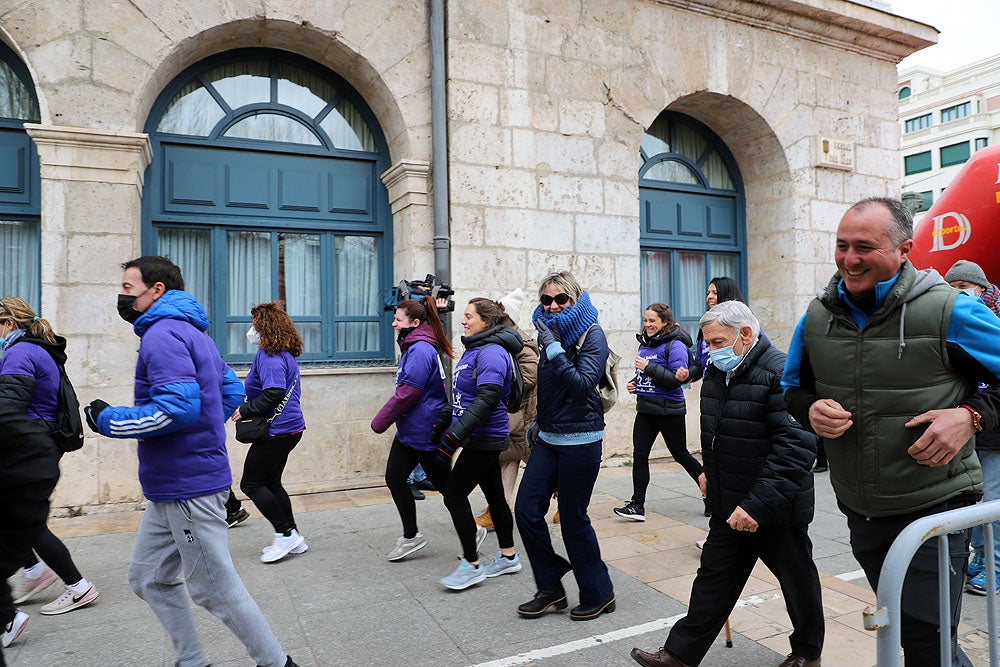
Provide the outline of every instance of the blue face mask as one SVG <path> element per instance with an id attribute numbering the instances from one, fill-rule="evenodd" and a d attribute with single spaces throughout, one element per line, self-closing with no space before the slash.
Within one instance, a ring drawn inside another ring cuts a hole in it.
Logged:
<path id="1" fill-rule="evenodd" d="M 973 288 L 967 288 L 960 291 L 964 292 L 970 296 L 975 297 L 977 296 L 975 287 L 971 287 Z"/>
<path id="2" fill-rule="evenodd" d="M 24 335 L 25 331 L 19 328 L 16 328 L 2 338 L 0 338 L 0 356 L 2 356 L 2 352 L 12 345 L 17 339 Z"/>
<path id="3" fill-rule="evenodd" d="M 713 365 L 719 369 L 726 372 L 731 371 L 737 367 L 745 357 L 746 352 L 742 355 L 736 355 L 733 345 L 731 345 L 724 348 L 709 351 L 710 358 Z"/>

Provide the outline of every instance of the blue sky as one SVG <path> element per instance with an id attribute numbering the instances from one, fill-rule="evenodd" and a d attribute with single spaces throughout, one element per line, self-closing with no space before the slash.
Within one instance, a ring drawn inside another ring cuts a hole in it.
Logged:
<path id="1" fill-rule="evenodd" d="M 957 68 L 975 61 L 1000 53 L 1000 0 L 891 0 L 893 13 L 932 25 L 940 31 L 938 44 L 911 55 L 900 63 L 900 68 L 915 65 L 923 65 L 946 71 Z"/>

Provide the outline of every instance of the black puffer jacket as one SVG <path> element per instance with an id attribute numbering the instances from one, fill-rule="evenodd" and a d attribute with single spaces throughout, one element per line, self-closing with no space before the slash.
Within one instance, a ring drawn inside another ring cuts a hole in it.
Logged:
<path id="1" fill-rule="evenodd" d="M 702 453 L 708 485 L 708 502 L 714 516 L 728 518 L 738 505 L 762 526 L 802 526 L 812 521 L 814 510 L 814 489 L 811 468 L 816 456 L 816 437 L 799 426 L 787 413 L 780 383 L 786 355 L 772 346 L 763 333 L 746 358 L 734 371 L 727 386 L 726 373 L 713 366 L 706 369 L 701 394 Z"/>

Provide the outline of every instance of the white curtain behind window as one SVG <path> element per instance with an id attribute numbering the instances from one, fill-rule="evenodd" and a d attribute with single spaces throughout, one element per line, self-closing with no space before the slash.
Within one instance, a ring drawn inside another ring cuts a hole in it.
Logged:
<path id="1" fill-rule="evenodd" d="M 40 236 L 38 223 L 6 220 L 0 220 L 0 296 L 16 296 L 26 300 L 37 312 L 41 308 L 40 277 Z"/>
<path id="2" fill-rule="evenodd" d="M 168 258 L 181 269 L 185 283 L 185 290 L 193 295 L 207 310 L 210 319 L 212 314 L 209 310 L 211 301 L 210 296 L 210 233 L 206 230 L 170 229 L 160 228 L 158 232 L 158 253 Z"/>
<path id="3" fill-rule="evenodd" d="M 669 303 L 670 287 L 670 252 L 642 251 L 642 307 L 657 302 Z"/>
<path id="4" fill-rule="evenodd" d="M 227 317 L 250 317 L 250 308 L 257 303 L 272 301 L 271 272 L 271 234 L 266 232 L 239 232 L 229 231 L 227 235 L 228 278 L 227 283 Z M 228 350 L 230 354 L 252 352 L 245 337 L 248 324 L 244 322 L 227 325 Z"/>
<path id="5" fill-rule="evenodd" d="M 378 281 L 377 240 L 372 237 L 337 237 L 335 247 L 336 293 L 337 315 L 377 317 L 379 313 L 378 304 Z M 345 322 L 337 326 L 337 352 L 375 351 L 379 347 L 377 322 Z"/>
<path id="6" fill-rule="evenodd" d="M 286 310 L 293 319 L 299 316 L 321 316 L 321 247 L 319 234 L 291 234 L 281 233 L 279 237 L 279 261 L 281 268 L 278 298 L 286 301 Z M 298 330 L 303 339 L 305 352 L 322 352 L 322 327 L 320 322 L 296 323 Z"/>

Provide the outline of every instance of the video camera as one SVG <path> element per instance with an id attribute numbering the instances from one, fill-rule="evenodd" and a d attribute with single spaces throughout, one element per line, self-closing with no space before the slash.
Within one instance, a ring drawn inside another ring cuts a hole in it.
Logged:
<path id="1" fill-rule="evenodd" d="M 427 274 L 424 280 L 402 280 L 399 285 L 391 288 L 384 296 L 383 305 L 384 311 L 394 311 L 400 301 L 410 299 L 419 300 L 424 296 L 429 296 L 433 302 L 439 299 L 447 299 L 447 305 L 443 307 L 438 306 L 438 312 L 453 312 L 455 308 L 455 303 L 450 297 L 454 295 L 454 290 L 448 285 L 436 283 L 436 276 L 432 274 Z"/>

